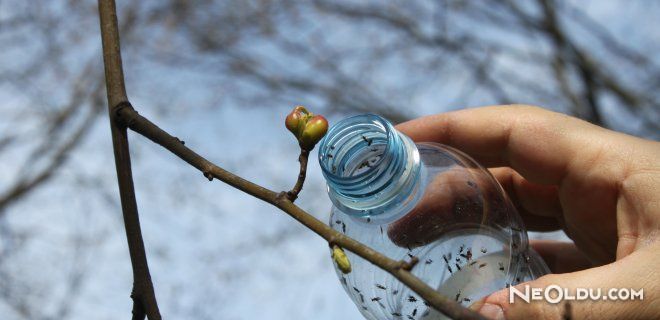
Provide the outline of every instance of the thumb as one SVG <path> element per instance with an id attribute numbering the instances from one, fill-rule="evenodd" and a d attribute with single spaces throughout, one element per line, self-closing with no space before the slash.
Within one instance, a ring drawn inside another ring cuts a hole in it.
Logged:
<path id="1" fill-rule="evenodd" d="M 639 250 L 623 259 L 607 265 L 572 273 L 547 275 L 536 280 L 520 284 L 513 288 L 524 294 L 529 290 L 530 302 L 510 293 L 516 291 L 508 288 L 494 293 L 476 302 L 470 307 L 490 319 L 660 319 L 660 307 L 654 306 L 651 301 L 660 299 L 660 283 L 656 266 L 660 261 L 659 255 L 653 253 L 650 246 L 643 250 Z M 535 288 L 540 288 L 540 301 L 531 297 Z M 632 290 L 642 290 L 642 297 L 631 298 Z M 589 296 L 577 298 L 577 291 L 586 291 Z M 546 301 L 546 296 L 551 298 Z"/>

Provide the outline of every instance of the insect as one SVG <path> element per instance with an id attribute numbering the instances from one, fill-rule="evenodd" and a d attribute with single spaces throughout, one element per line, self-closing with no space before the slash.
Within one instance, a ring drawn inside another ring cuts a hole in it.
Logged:
<path id="1" fill-rule="evenodd" d="M 410 257 L 408 258 L 412 258 L 411 259 L 415 257 L 415 256 L 410 253 L 408 253 L 406 254 Z"/>
<path id="2" fill-rule="evenodd" d="M 400 317 L 402 316 L 401 314 L 397 312 L 393 312 L 392 314 L 391 312 L 391 315 L 396 317 Z"/>
<path id="3" fill-rule="evenodd" d="M 452 273 L 453 273 L 453 271 L 448 263 L 447 265 L 446 265 L 449 272 Z"/>
<path id="4" fill-rule="evenodd" d="M 408 299 L 409 302 L 415 302 L 418 300 L 413 296 L 409 296 Z"/>
<path id="5" fill-rule="evenodd" d="M 482 247 L 481 250 L 481 252 L 485 254 L 486 252 L 487 254 L 487 249 L 484 247 Z"/>
<path id="6" fill-rule="evenodd" d="M 336 169 L 337 169 L 335 165 L 333 165 L 332 168 L 332 173 L 336 173 Z"/>
<path id="7" fill-rule="evenodd" d="M 472 300 L 468 298 L 464 298 L 463 301 L 468 302 L 470 302 Z"/>
<path id="8" fill-rule="evenodd" d="M 468 248 L 467 253 L 467 258 L 465 259 L 470 260 L 471 260 L 472 256 L 472 253 L 471 248 Z"/>
<path id="9" fill-rule="evenodd" d="M 330 146 L 330 149 L 333 150 L 335 149 L 335 146 Z"/>
<path id="10" fill-rule="evenodd" d="M 462 253 L 459 255 L 467 260 L 469 260 L 468 257 L 468 255 Z M 456 261 L 460 261 L 460 259 L 458 258 L 456 258 Z"/>
<path id="11" fill-rule="evenodd" d="M 500 271 L 504 271 L 504 267 L 502 262 L 498 262 L 499 268 Z"/>
<path id="12" fill-rule="evenodd" d="M 472 266 L 478 262 L 479 261 L 475 260 L 473 261 L 468 265 L 471 266 Z"/>
<path id="13" fill-rule="evenodd" d="M 423 301 L 423 304 L 428 307 L 430 307 L 430 305 L 427 301 Z"/>
<path id="14" fill-rule="evenodd" d="M 367 217 L 367 223 L 370 223 L 371 222 L 371 218 L 369 217 Z"/>
<path id="15" fill-rule="evenodd" d="M 426 263 L 427 265 L 432 263 L 434 261 L 432 259 L 428 259 L 425 261 L 425 265 Z"/>
<path id="16" fill-rule="evenodd" d="M 455 301 L 459 301 L 459 296 L 460 298 L 461 291 L 459 290 L 455 297 Z"/>
<path id="17" fill-rule="evenodd" d="M 456 268 L 460 271 L 461 269 L 458 263 L 455 263 Z"/>
<path id="18" fill-rule="evenodd" d="M 409 315 L 406 317 L 410 320 L 414 320 L 414 317 L 410 315 Z"/>
<path id="19" fill-rule="evenodd" d="M 415 308 L 412 313 L 411 315 L 414 317 L 415 315 L 416 317 L 417 312 L 417 308 Z"/>
<path id="20" fill-rule="evenodd" d="M 488 263 L 483 263 L 479 265 L 479 268 L 482 268 L 486 266 L 487 264 Z"/>
<path id="21" fill-rule="evenodd" d="M 360 293 L 360 299 L 363 304 L 365 301 L 363 294 Z"/>
<path id="22" fill-rule="evenodd" d="M 381 300 L 383 298 L 379 297 L 375 297 L 371 299 L 371 301 L 376 302 Z"/>
<path id="23" fill-rule="evenodd" d="M 361 136 L 364 141 L 367 142 L 368 147 L 369 145 L 370 147 L 372 143 L 372 139 L 368 139 L 364 136 Z"/>
<path id="24" fill-rule="evenodd" d="M 327 158 L 333 158 L 333 155 L 331 154 L 327 154 Z"/>
<path id="25" fill-rule="evenodd" d="M 376 287 L 380 289 L 384 290 L 388 289 L 386 287 L 380 284 L 376 284 Z"/>
<path id="26" fill-rule="evenodd" d="M 358 288 L 354 287 L 353 288 L 356 292 L 360 293 L 360 290 Z"/>
<path id="27" fill-rule="evenodd" d="M 462 253 L 464 249 L 464 245 L 461 245 L 459 251 L 459 253 Z"/>
<path id="28" fill-rule="evenodd" d="M 400 291 L 396 290 L 395 290 L 391 293 L 394 295 L 395 295 Z"/>
<path id="29" fill-rule="evenodd" d="M 448 258 L 444 255 L 443 254 L 443 258 L 446 264 L 447 262 L 448 264 Z"/>
<path id="30" fill-rule="evenodd" d="M 345 233 L 346 233 L 346 224 L 342 222 L 342 232 Z"/>
<path id="31" fill-rule="evenodd" d="M 380 230 L 381 236 L 383 234 L 383 230 L 382 226 L 380 226 Z"/>

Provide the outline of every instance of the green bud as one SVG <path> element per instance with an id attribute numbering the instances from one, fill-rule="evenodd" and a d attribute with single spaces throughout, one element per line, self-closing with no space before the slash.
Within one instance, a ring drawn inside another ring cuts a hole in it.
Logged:
<path id="1" fill-rule="evenodd" d="M 299 139 L 303 131 L 309 117 L 310 113 L 302 106 L 296 106 L 287 116 L 285 120 L 285 125 L 289 131 L 293 133 L 295 137 Z"/>
<path id="2" fill-rule="evenodd" d="M 328 129 L 328 122 L 322 115 L 317 115 L 310 118 L 305 125 L 303 132 L 299 139 L 300 145 L 303 149 L 310 150 L 321 140 L 326 133 Z"/>
<path id="3" fill-rule="evenodd" d="M 351 265 L 349 260 L 342 248 L 336 245 L 334 245 L 332 249 L 332 257 L 335 262 L 336 263 L 338 268 L 345 274 L 347 274 L 351 272 Z"/>

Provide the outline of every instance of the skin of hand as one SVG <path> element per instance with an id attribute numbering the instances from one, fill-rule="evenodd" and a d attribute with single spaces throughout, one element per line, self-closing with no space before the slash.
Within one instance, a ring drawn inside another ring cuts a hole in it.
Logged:
<path id="1" fill-rule="evenodd" d="M 530 106 L 511 105 L 475 108 L 424 117 L 400 124 L 396 128 L 417 142 L 438 142 L 463 151 L 488 168 L 504 188 L 519 212 L 529 230 L 547 231 L 563 229 L 574 242 L 532 241 L 531 245 L 546 261 L 554 273 L 517 286 L 522 291 L 524 285 L 542 288 L 556 284 L 574 294 L 576 288 L 600 288 L 604 296 L 610 288 L 644 289 L 644 301 L 595 301 L 585 300 L 554 304 L 543 301 L 525 302 L 519 299 L 510 304 L 508 289 L 496 292 L 473 304 L 472 308 L 492 319 L 563 319 L 569 310 L 571 319 L 660 319 L 660 193 L 660 143 L 642 139 L 605 129 L 569 116 Z M 469 188 L 452 189 L 446 184 L 438 183 L 430 188 L 471 195 Z M 423 230 L 424 209 L 407 218 Z M 388 233 L 396 243 L 396 233 L 389 229 Z M 440 209 L 454 204 L 435 204 Z"/>

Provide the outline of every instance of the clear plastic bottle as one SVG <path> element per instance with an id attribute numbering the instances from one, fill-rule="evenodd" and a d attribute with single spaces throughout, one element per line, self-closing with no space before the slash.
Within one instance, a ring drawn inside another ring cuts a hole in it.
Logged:
<path id="1" fill-rule="evenodd" d="M 519 215 L 501 187 L 489 172 L 464 153 L 450 147 L 435 143 L 413 143 L 411 139 L 399 132 L 385 119 L 376 115 L 367 114 L 348 118 L 334 125 L 320 143 L 319 161 L 328 186 L 328 193 L 333 205 L 330 221 L 332 227 L 396 260 L 409 260 L 414 256 L 420 260 L 411 272 L 440 292 L 464 305 L 469 305 L 481 297 L 510 285 L 536 278 L 547 273 L 547 266 L 528 246 L 527 235 Z M 366 319 L 442 319 L 443 316 L 426 306 L 422 299 L 389 274 L 352 253 L 346 252 L 352 264 L 352 272 L 346 275 L 337 270 L 340 281 Z"/>

